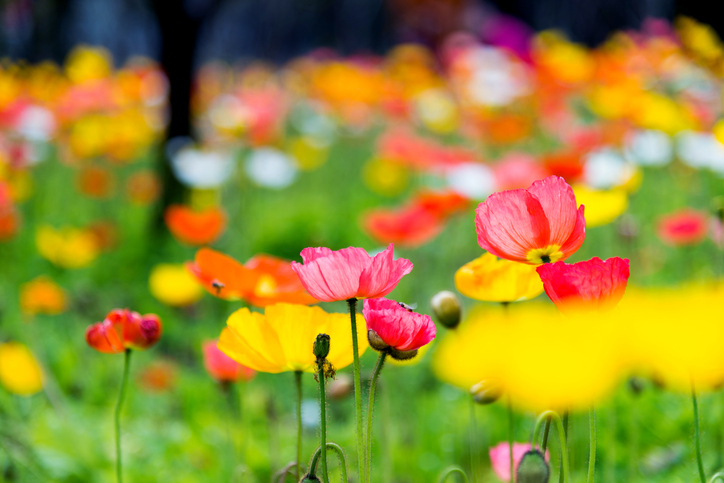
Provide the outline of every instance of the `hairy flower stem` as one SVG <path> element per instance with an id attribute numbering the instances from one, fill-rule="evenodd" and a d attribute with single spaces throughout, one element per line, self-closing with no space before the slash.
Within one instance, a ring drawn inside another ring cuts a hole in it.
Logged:
<path id="1" fill-rule="evenodd" d="M 357 298 L 352 298 L 347 300 L 349 307 L 351 323 L 353 350 L 353 362 L 355 403 L 355 410 L 357 430 L 357 449 L 359 481 L 366 481 L 365 468 L 365 462 L 366 458 L 365 453 L 362 414 L 361 384 L 360 377 L 360 367 L 357 330 L 356 315 L 356 308 Z"/>
<path id="2" fill-rule="evenodd" d="M 302 391 L 302 371 L 294 371 L 297 395 L 296 408 L 297 430 L 297 448 L 296 471 L 295 476 L 297 482 L 300 478 L 300 472 L 302 448 L 302 426 L 301 413 Z"/>
<path id="3" fill-rule="evenodd" d="M 549 410 L 540 415 L 536 423 L 531 441 L 532 447 L 536 444 L 540 433 L 541 427 L 547 419 L 555 422 L 558 430 L 558 434 L 560 442 L 561 458 L 561 479 L 563 483 L 569 483 L 569 465 L 568 454 L 567 437 L 564 429 L 564 425 L 558 413 Z"/>
<path id="4" fill-rule="evenodd" d="M 442 471 L 438 478 L 437 483 L 443 483 L 451 476 L 455 474 L 460 475 L 461 481 L 464 483 L 468 483 L 468 478 L 465 472 L 460 468 L 456 466 L 452 466 L 447 468 Z"/>
<path id="5" fill-rule="evenodd" d="M 587 483 L 593 483 L 594 479 L 596 456 L 596 436 L 597 438 L 596 429 L 596 416 L 595 409 L 592 405 L 589 411 L 589 435 L 590 439 L 589 446 L 589 462 Z"/>
<path id="6" fill-rule="evenodd" d="M 470 458 L 471 472 L 471 478 L 473 483 L 477 483 L 477 472 L 479 464 L 478 460 L 477 435 L 477 422 L 475 412 L 476 404 L 473 398 L 469 397 L 470 405 L 470 412 L 469 435 Z"/>
<path id="7" fill-rule="evenodd" d="M 543 438 L 541 445 L 541 450 L 544 454 L 547 448 L 547 447 L 549 435 L 551 424 L 551 418 L 547 418 L 545 424 Z"/>
<path id="8" fill-rule="evenodd" d="M 508 439 L 509 447 L 509 458 L 511 481 L 515 480 L 514 479 L 515 472 L 514 453 L 513 449 L 514 447 L 514 413 L 512 407 L 512 402 L 509 396 L 507 407 L 509 423 Z"/>
<path id="9" fill-rule="evenodd" d="M 341 447 L 335 443 L 329 442 L 331 443 L 326 443 L 326 448 L 332 450 L 337 453 L 339 460 L 342 480 L 345 483 L 349 482 L 347 474 L 346 459 L 343 451 Z M 316 467 L 321 454 L 321 446 L 315 452 L 310 463 L 309 468 L 307 475 L 316 477 Z"/>
<path id="10" fill-rule="evenodd" d="M 320 451 L 322 474 L 322 479 L 323 483 L 329 483 L 329 479 L 327 463 L 327 448 L 326 439 L 327 435 L 326 420 L 326 401 L 324 365 L 318 362 L 318 371 L 320 403 Z"/>
<path id="11" fill-rule="evenodd" d="M 115 411 L 115 432 L 116 454 L 116 464 L 117 482 L 122 483 L 122 465 L 121 446 L 120 423 L 120 415 L 125 395 L 128 380 L 131 354 L 131 350 L 126 348 L 124 355 L 124 368 L 121 386 Z"/>
<path id="12" fill-rule="evenodd" d="M 382 352 L 379 357 L 370 383 L 368 409 L 367 426 L 366 465 L 366 482 L 370 483 L 371 465 L 372 426 L 373 416 L 373 409 L 376 385 L 381 371 L 384 365 L 387 354 L 386 352 Z"/>
<path id="13" fill-rule="evenodd" d="M 691 386 L 692 388 L 692 401 L 693 405 L 694 427 L 695 449 L 698 468 L 699 475 L 702 483 L 706 483 L 706 477 L 702 459 L 700 435 L 699 422 L 699 413 L 696 392 L 693 381 L 692 382 Z"/>

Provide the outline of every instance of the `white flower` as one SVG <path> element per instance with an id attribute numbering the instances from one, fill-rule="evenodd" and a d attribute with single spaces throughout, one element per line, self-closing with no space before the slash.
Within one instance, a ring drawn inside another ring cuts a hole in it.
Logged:
<path id="1" fill-rule="evenodd" d="M 724 176 L 724 146 L 711 133 L 707 133 L 690 131 L 685 131 L 677 134 L 677 153 L 682 162 L 694 168 L 709 168 Z"/>
<path id="2" fill-rule="evenodd" d="M 257 184 L 264 187 L 275 189 L 282 189 L 292 184 L 296 179 L 298 175 L 298 171 L 295 160 L 283 152 L 274 148 L 264 147 L 253 151 L 246 160 L 245 166 L 245 170 L 248 176 Z"/>
<path id="3" fill-rule="evenodd" d="M 590 187 L 595 189 L 604 190 L 616 187 L 626 183 L 635 173 L 636 169 L 622 157 L 618 151 L 608 147 L 604 147 L 587 154 L 584 161 L 583 178 L 584 183 Z"/>
<path id="4" fill-rule="evenodd" d="M 177 179 L 186 186 L 194 188 L 206 189 L 219 187 L 232 175 L 234 167 L 234 160 L 230 153 L 223 151 L 200 150 L 189 146 L 178 149 L 171 157 L 171 167 Z"/>
<path id="5" fill-rule="evenodd" d="M 486 165 L 479 163 L 465 163 L 449 168 L 446 172 L 446 179 L 449 187 L 460 195 L 476 200 L 483 200 L 489 195 L 496 191 L 495 177 L 493 171 Z"/>
<path id="6" fill-rule="evenodd" d="M 644 166 L 660 166 L 668 164 L 673 159 L 673 147 L 671 139 L 665 132 L 656 130 L 642 130 L 636 132 L 626 140 L 625 155 L 628 160 L 636 164 Z"/>

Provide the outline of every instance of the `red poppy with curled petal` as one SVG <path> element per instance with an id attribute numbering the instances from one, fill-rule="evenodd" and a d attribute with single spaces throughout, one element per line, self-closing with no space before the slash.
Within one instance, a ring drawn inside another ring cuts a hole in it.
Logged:
<path id="1" fill-rule="evenodd" d="M 416 313 L 402 306 L 395 301 L 383 298 L 377 298 L 364 300 L 363 314 L 369 331 L 373 331 L 388 346 L 398 351 L 403 352 L 413 351 L 431 342 L 436 337 L 436 327 L 430 316 Z"/>
<path id="2" fill-rule="evenodd" d="M 573 310 L 609 310 L 614 308 L 623 297 L 629 276 L 629 260 L 616 257 L 603 261 L 599 258 L 595 257 L 591 260 L 570 264 L 560 262 L 538 266 L 536 269 L 543 282 L 545 292 L 563 313 Z"/>
<path id="3" fill-rule="evenodd" d="M 86 332 L 86 340 L 89 346 L 103 353 L 119 353 L 129 349 L 143 350 L 155 344 L 160 338 L 162 331 L 162 325 L 159 317 L 154 314 L 147 314 L 142 316 L 138 313 L 125 309 L 113 309 L 103 321 L 89 326 Z"/>
<path id="4" fill-rule="evenodd" d="M 310 247 L 301 251 L 303 263 L 291 262 L 292 269 L 296 272 L 304 286 L 311 295 L 321 301 L 338 301 L 354 299 L 381 297 L 391 292 L 403 276 L 411 272 L 413 265 L 409 260 L 403 259 L 393 260 L 393 243 L 384 251 L 371 258 L 363 248 L 350 247 L 336 251 L 323 247 Z"/>
<path id="5" fill-rule="evenodd" d="M 501 258 L 536 265 L 564 260 L 580 248 L 585 238 L 585 228 L 584 205 L 577 209 L 576 199 L 572 189 L 563 178 L 551 176 L 535 182 L 527 189 L 512 190 L 494 193 L 476 209 L 476 226 L 479 245 L 484 249 Z"/>

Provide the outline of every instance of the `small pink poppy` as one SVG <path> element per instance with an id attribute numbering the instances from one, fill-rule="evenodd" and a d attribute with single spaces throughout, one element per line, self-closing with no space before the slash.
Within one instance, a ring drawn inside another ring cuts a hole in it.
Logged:
<path id="1" fill-rule="evenodd" d="M 390 244 L 384 251 L 372 257 L 362 248 L 350 247 L 336 251 L 323 247 L 307 248 L 300 252 L 304 263 L 291 262 L 291 267 L 297 274 L 308 293 L 318 300 L 328 302 L 355 299 L 377 298 L 388 294 L 394 289 L 402 277 L 411 272 L 413 265 L 408 259 L 393 260 L 394 245 Z"/>
<path id="2" fill-rule="evenodd" d="M 707 235 L 708 225 L 708 217 L 705 213 L 689 209 L 685 209 L 680 211 L 663 216 L 659 218 L 657 230 L 658 235 L 664 243 L 674 246 L 688 246 L 695 245 L 703 241 Z"/>
<path id="3" fill-rule="evenodd" d="M 382 298 L 364 300 L 363 313 L 369 333 L 370 345 L 377 350 L 383 350 L 392 349 L 399 352 L 413 352 L 432 341 L 436 335 L 436 327 L 430 316 L 416 313 L 395 301 Z M 390 354 L 397 359 L 396 352 Z"/>
<path id="4" fill-rule="evenodd" d="M 497 477 L 503 481 L 507 482 L 511 482 L 510 467 L 510 451 L 508 442 L 502 442 L 497 445 L 489 449 L 489 453 L 492 467 Z M 517 469 L 525 453 L 533 449 L 530 443 L 513 443 L 513 453 L 514 467 Z M 551 455 L 546 450 L 545 457 L 546 461 L 549 461 Z"/>
<path id="5" fill-rule="evenodd" d="M 217 347 L 218 340 L 211 340 L 203 343 L 202 348 L 203 352 L 204 366 L 211 377 L 221 383 L 242 381 L 247 382 L 255 377 L 256 371 L 240 364 L 228 356 Z"/>
<path id="6" fill-rule="evenodd" d="M 580 248 L 585 238 L 585 226 L 584 207 L 576 208 L 577 204 L 573 190 L 562 177 L 550 176 L 535 182 L 527 189 L 518 189 L 494 193 L 476 209 L 476 226 L 479 245 L 484 249 L 501 258 L 536 265 L 564 260 Z"/>

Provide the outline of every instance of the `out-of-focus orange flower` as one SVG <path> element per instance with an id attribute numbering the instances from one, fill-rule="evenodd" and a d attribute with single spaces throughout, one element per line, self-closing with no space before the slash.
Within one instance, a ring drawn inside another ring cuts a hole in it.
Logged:
<path id="1" fill-rule="evenodd" d="M 466 210 L 470 202 L 465 198 L 453 192 L 440 192 L 424 191 L 415 196 L 408 204 L 398 209 L 378 209 L 365 214 L 362 222 L 365 229 L 373 238 L 382 243 L 393 243 L 409 247 L 417 247 L 430 241 L 441 232 L 449 216 L 457 212 Z"/>
<path id="2" fill-rule="evenodd" d="M 698 244 L 706 238 L 709 224 L 708 220 L 708 216 L 704 213 L 690 209 L 686 209 L 681 211 L 664 216 L 659 219 L 657 233 L 661 240 L 670 245 L 677 246 L 686 246 Z"/>
<path id="3" fill-rule="evenodd" d="M 19 217 L 11 198 L 9 186 L 5 183 L 0 181 L 0 242 L 12 238 L 19 228 Z"/>
<path id="4" fill-rule="evenodd" d="M 178 370 L 175 364 L 169 361 L 163 360 L 159 360 L 151 363 L 142 371 L 139 377 L 139 381 L 142 388 L 149 392 L 163 392 L 172 388 L 175 384 Z"/>
<path id="5" fill-rule="evenodd" d="M 560 176 L 570 183 L 575 181 L 580 178 L 583 173 L 583 168 L 582 157 L 580 153 L 572 151 L 551 154 L 543 158 L 543 164 L 550 175 Z"/>
<path id="6" fill-rule="evenodd" d="M 153 171 L 144 169 L 134 173 L 128 178 L 126 186 L 126 192 L 128 197 L 133 204 L 146 205 L 154 202 L 160 195 L 162 187 L 157 175 Z"/>
<path id="7" fill-rule="evenodd" d="M 77 185 L 80 192 L 85 195 L 91 198 L 104 199 L 111 197 L 113 194 L 113 188 L 114 184 L 113 175 L 109 169 L 98 166 L 89 166 L 81 169 L 77 178 Z"/>
<path id="8" fill-rule="evenodd" d="M 203 248 L 197 251 L 194 262 L 187 262 L 186 267 L 202 284 L 210 294 L 226 300 L 242 299 L 257 307 L 264 307 L 276 303 L 312 304 L 318 301 L 306 292 L 297 275 L 293 272 L 289 261 L 267 255 L 256 255 L 243 265 L 231 257 L 208 248 Z"/>
<path id="9" fill-rule="evenodd" d="M 183 205 L 171 205 L 166 210 L 164 217 L 166 223 L 169 230 L 175 238 L 182 242 L 195 246 L 208 244 L 216 240 L 226 228 L 226 216 L 220 208 L 213 207 L 200 211 L 195 211 L 191 208 Z"/>
<path id="10" fill-rule="evenodd" d="M 515 114 L 507 114 L 492 119 L 484 123 L 484 133 L 490 142 L 497 144 L 512 144 L 525 138 L 530 134 L 532 127 L 532 119 L 526 116 Z"/>
<path id="11" fill-rule="evenodd" d="M 22 285 L 20 292 L 20 307 L 23 312 L 30 315 L 39 314 L 57 315 L 64 312 L 67 307 L 67 298 L 65 293 L 62 288 L 46 276 L 40 276 L 29 282 Z"/>
<path id="12" fill-rule="evenodd" d="M 107 251 L 113 249 L 118 243 L 118 230 L 116 225 L 110 220 L 100 220 L 92 223 L 88 228 L 96 239 L 97 245 L 101 250 Z"/>

